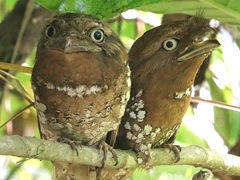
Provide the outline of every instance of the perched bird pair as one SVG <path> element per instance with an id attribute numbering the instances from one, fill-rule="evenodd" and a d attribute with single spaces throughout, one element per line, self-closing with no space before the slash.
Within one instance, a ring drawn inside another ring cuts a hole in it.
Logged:
<path id="1" fill-rule="evenodd" d="M 38 45 L 36 60 L 32 76 L 32 82 L 41 135 L 43 139 L 65 142 L 71 145 L 73 150 L 77 144 L 100 147 L 107 151 L 115 144 L 114 148 L 123 149 L 131 149 L 137 152 L 137 161 L 148 165 L 151 160 L 151 148 L 166 147 L 173 150 L 179 161 L 179 146 L 173 146 L 177 131 L 190 102 L 191 89 L 198 69 L 204 60 L 212 50 L 219 46 L 218 40 L 212 39 L 202 41 L 203 37 L 216 32 L 208 26 L 208 21 L 196 16 L 184 21 L 166 24 L 148 31 L 134 43 L 128 55 L 123 45 L 118 38 L 106 24 L 89 15 L 67 13 L 56 17 L 44 28 L 43 35 Z M 96 178 L 91 176 L 91 172 L 95 168 L 84 166 L 64 163 L 54 162 L 56 170 L 56 179 L 87 179 Z M 133 171 L 124 170 L 124 173 L 119 173 L 115 170 L 104 170 L 99 179 L 127 179 Z M 130 67 L 132 87 L 130 92 L 130 81 L 128 63 Z M 80 172 L 81 168 L 86 170 Z"/>

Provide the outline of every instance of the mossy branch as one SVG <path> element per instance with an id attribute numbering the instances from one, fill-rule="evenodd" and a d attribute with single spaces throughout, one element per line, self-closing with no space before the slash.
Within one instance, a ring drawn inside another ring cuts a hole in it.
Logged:
<path id="1" fill-rule="evenodd" d="M 103 154 L 100 150 L 86 146 L 78 147 L 79 155 L 78 157 L 75 151 L 71 150 L 70 146 L 67 144 L 43 140 L 32 137 L 24 137 L 15 135 L 13 136 L 8 136 L 0 137 L 0 155 L 8 155 L 22 157 L 34 158 L 44 160 L 59 161 L 92 165 L 100 166 Z M 240 157 L 235 156 L 227 154 L 222 154 L 208 149 L 204 149 L 200 147 L 196 146 L 191 146 L 187 147 L 183 147 L 181 153 L 181 159 L 178 163 L 174 163 L 174 154 L 169 152 L 164 149 L 152 149 L 152 166 L 167 165 L 192 165 L 196 167 L 203 167 L 215 171 L 221 172 L 225 174 L 232 175 L 240 176 Z M 136 162 L 136 154 L 131 151 L 115 150 L 118 156 L 119 162 L 116 166 L 114 166 L 115 162 L 111 157 L 111 153 L 108 154 L 108 158 L 106 163 L 106 167 L 111 168 L 136 168 L 143 167 Z"/>

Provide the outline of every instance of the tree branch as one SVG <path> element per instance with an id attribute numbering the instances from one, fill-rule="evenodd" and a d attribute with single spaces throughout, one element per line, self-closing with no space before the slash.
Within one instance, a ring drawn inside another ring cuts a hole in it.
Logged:
<path id="1" fill-rule="evenodd" d="M 0 155 L 8 155 L 22 157 L 34 158 L 44 160 L 59 161 L 92 165 L 97 166 L 101 166 L 101 161 L 103 157 L 103 153 L 96 149 L 91 147 L 83 146 L 78 148 L 79 156 L 77 156 L 75 151 L 71 150 L 70 146 L 67 144 L 43 140 L 32 137 L 24 137 L 15 135 L 11 136 L 0 137 Z M 191 146 L 187 147 L 183 147 L 181 153 L 181 159 L 178 163 L 174 163 L 175 159 L 174 154 L 168 152 L 164 149 L 152 149 L 152 166 L 167 165 L 192 165 L 196 167 L 203 167 L 209 169 L 213 171 L 219 171 L 226 174 L 231 175 L 235 175 L 240 176 L 240 159 L 239 157 L 227 154 L 221 154 L 211 150 L 206 149 L 196 146 Z M 143 166 L 137 163 L 136 158 L 136 154 L 131 151 L 115 150 L 118 156 L 119 162 L 116 166 L 114 166 L 115 162 L 111 157 L 111 153 L 109 153 L 107 158 L 106 167 L 111 168 L 138 168 Z"/>

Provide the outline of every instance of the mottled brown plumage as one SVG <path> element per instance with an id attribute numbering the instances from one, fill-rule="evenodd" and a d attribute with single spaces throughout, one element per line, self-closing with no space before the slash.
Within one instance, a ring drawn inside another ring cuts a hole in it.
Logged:
<path id="1" fill-rule="evenodd" d="M 184 115 L 190 103 L 191 88 L 194 82 L 197 71 L 204 60 L 214 48 L 219 47 L 218 40 L 208 40 L 201 42 L 204 37 L 211 33 L 215 33 L 213 29 L 208 26 L 208 21 L 198 17 L 194 17 L 187 20 L 168 23 L 153 29 L 147 32 L 134 43 L 129 53 L 129 59 L 131 74 L 131 79 L 132 83 L 130 99 L 127 105 L 126 111 L 122 119 L 115 147 L 119 149 L 131 149 L 137 152 L 137 159 L 138 163 L 145 163 L 147 168 L 152 157 L 149 153 L 151 148 L 167 147 L 174 150 L 178 161 L 179 155 L 178 149 L 173 144 Z M 103 174 L 102 179 L 127 179 L 133 171 L 124 169 L 106 171 Z"/>
<path id="2" fill-rule="evenodd" d="M 41 137 L 44 139 L 69 143 L 73 147 L 77 144 L 92 146 L 106 145 L 105 143 L 107 134 L 110 133 L 109 144 L 113 145 L 115 140 L 117 128 L 124 113 L 125 107 L 129 97 L 130 81 L 127 60 L 127 54 L 123 45 L 111 29 L 104 23 L 93 16 L 82 14 L 67 13 L 54 17 L 45 27 L 37 48 L 36 61 L 33 69 L 32 78 L 32 86 L 35 98 L 35 105 L 39 122 Z M 56 174 L 56 179 L 87 179 L 88 170 L 85 170 L 85 174 L 78 173 L 83 166 L 64 163 L 55 162 Z"/>

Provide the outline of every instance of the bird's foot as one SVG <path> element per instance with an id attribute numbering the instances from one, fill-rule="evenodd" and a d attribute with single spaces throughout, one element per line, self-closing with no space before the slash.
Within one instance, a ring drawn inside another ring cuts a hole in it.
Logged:
<path id="1" fill-rule="evenodd" d="M 113 150 L 113 148 L 104 141 L 102 141 L 98 144 L 98 148 L 101 150 L 103 150 L 103 154 L 104 152 L 103 156 L 101 169 L 103 169 L 105 165 L 107 158 L 107 152 L 110 151 L 112 155 L 112 156 L 116 163 L 114 164 L 117 165 L 118 163 L 118 159 L 117 155 Z"/>
<path id="2" fill-rule="evenodd" d="M 96 179 L 98 180 L 100 178 L 102 170 L 105 166 L 105 165 L 107 158 L 107 152 L 110 151 L 112 155 L 112 156 L 116 163 L 114 164 L 117 165 L 118 163 L 118 158 L 116 153 L 114 152 L 112 147 L 104 141 L 99 142 L 101 143 L 96 144 L 96 148 L 97 146 L 101 152 L 102 149 L 103 153 L 103 158 L 101 163 L 101 167 L 100 168 L 96 168 L 96 177 L 97 177 Z"/>
<path id="3" fill-rule="evenodd" d="M 60 137 L 56 140 L 59 142 L 68 144 L 72 147 L 70 148 L 75 151 L 78 157 L 79 153 L 77 147 L 80 146 L 81 148 L 81 146 L 80 142 L 71 140 L 66 138 Z"/>
<path id="4" fill-rule="evenodd" d="M 175 163 L 176 163 L 180 160 L 180 156 L 181 148 L 179 145 L 168 144 L 164 144 L 163 147 L 164 148 L 168 149 L 170 151 L 168 152 L 173 152 L 174 153 L 176 158 Z"/>

